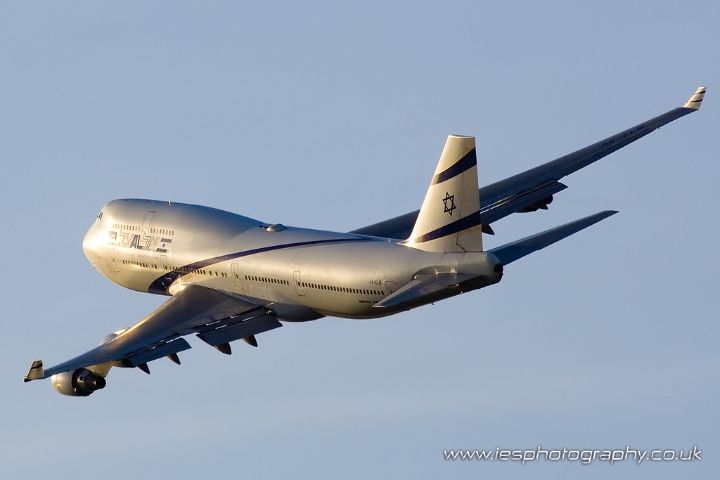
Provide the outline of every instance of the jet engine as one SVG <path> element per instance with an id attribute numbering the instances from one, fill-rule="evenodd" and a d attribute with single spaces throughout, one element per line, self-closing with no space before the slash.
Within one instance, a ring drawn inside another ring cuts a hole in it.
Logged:
<path id="1" fill-rule="evenodd" d="M 51 378 L 52 384 L 56 391 L 64 395 L 71 396 L 88 396 L 97 390 L 102 389 L 106 386 L 106 382 L 105 378 L 92 372 L 85 368 L 81 368 L 71 372 L 66 372 L 54 375 Z"/>

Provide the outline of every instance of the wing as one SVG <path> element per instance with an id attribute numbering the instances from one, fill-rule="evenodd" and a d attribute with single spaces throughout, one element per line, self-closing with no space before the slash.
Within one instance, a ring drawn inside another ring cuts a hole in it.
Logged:
<path id="1" fill-rule="evenodd" d="M 110 362 L 129 367 L 138 366 L 149 373 L 146 363 L 167 356 L 177 359 L 176 354 L 192 347 L 181 336 L 193 333 L 207 343 L 225 353 L 230 353 L 229 342 L 243 338 L 253 338 L 248 342 L 255 345 L 254 335 L 282 326 L 278 320 L 265 308 L 222 291 L 198 285 L 190 285 L 175 295 L 147 317 L 103 344 L 79 356 L 48 369 L 43 369 L 42 362 L 36 361 L 25 379 L 27 381 L 49 377 L 56 374 L 104 364 Z"/>
<path id="2" fill-rule="evenodd" d="M 546 209 L 553 195 L 568 187 L 558 181 L 568 175 L 587 166 L 643 137 L 669 123 L 699 109 L 706 91 L 705 87 L 700 87 L 686 104 L 584 148 L 534 168 L 479 189 L 481 218 L 484 233 L 493 234 L 490 224 L 513 213 Z M 419 210 L 349 232 L 358 234 L 399 239 L 405 239 L 411 234 Z"/>

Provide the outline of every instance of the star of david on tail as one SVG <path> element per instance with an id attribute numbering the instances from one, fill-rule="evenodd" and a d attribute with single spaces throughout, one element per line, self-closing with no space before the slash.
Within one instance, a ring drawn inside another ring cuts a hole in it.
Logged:
<path id="1" fill-rule="evenodd" d="M 451 196 L 448 192 L 446 192 L 446 196 L 443 200 L 444 204 L 444 213 L 449 213 L 450 216 L 452 216 L 453 212 L 456 208 L 456 206 L 454 202 L 454 195 Z"/>

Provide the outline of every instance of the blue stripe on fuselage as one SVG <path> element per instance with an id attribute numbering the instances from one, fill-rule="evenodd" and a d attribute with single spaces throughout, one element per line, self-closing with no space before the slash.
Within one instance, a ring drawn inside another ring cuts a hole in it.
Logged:
<path id="1" fill-rule="evenodd" d="M 203 268 L 219 263 L 243 257 L 266 252 L 284 249 L 307 246 L 342 243 L 376 241 L 377 239 L 366 237 L 316 240 L 268 246 L 214 257 L 189 264 L 171 271 L 153 281 L 148 288 L 148 292 L 151 293 L 167 295 L 167 290 L 174 281 L 183 276 Z"/>

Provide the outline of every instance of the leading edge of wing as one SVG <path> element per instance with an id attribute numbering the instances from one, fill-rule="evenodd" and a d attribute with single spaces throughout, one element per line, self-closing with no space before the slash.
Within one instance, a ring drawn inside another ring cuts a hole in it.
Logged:
<path id="1" fill-rule="evenodd" d="M 700 87 L 685 105 L 674 109 L 579 150 L 523 172 L 486 186 L 479 189 L 480 202 L 482 214 L 482 224 L 486 226 L 527 206 L 525 201 L 517 201 L 519 196 L 527 196 L 528 190 L 541 187 L 560 191 L 566 187 L 558 182 L 562 178 L 583 168 L 628 145 L 667 124 L 699 109 L 706 92 L 706 87 Z M 349 233 L 381 237 L 405 239 L 413 228 L 420 210 L 411 212 L 355 230 Z"/>
<path id="2" fill-rule="evenodd" d="M 607 210 L 583 218 L 510 243 L 490 250 L 488 252 L 494 254 L 503 265 L 507 265 L 521 258 L 555 243 L 619 212 Z"/>
<path id="3" fill-rule="evenodd" d="M 42 376 L 28 374 L 26 381 L 49 377 L 56 374 L 113 361 L 118 361 L 135 355 L 144 360 L 137 363 L 144 363 L 155 359 L 155 355 L 143 350 L 149 347 L 159 348 L 163 356 L 190 348 L 185 340 L 177 337 L 193 332 L 195 327 L 260 308 L 260 306 L 234 297 L 221 291 L 198 285 L 190 285 L 177 293 L 152 313 L 108 342 L 70 360 L 44 370 Z M 136 355 L 142 351 L 142 356 Z"/>
<path id="4" fill-rule="evenodd" d="M 516 194 L 525 189 L 552 180 L 558 180 L 585 167 L 634 142 L 663 126 L 698 110 L 706 92 L 706 87 L 700 87 L 685 105 L 671 110 L 667 112 L 586 147 L 521 173 L 484 187 L 480 189 L 481 198 L 485 198 L 488 204 L 505 198 L 510 195 Z"/>

